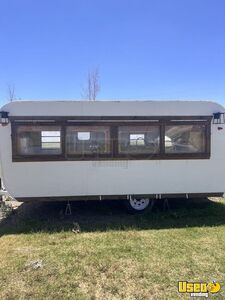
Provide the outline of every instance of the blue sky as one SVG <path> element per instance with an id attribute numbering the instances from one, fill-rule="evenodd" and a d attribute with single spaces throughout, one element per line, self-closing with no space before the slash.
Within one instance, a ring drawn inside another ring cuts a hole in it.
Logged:
<path id="1" fill-rule="evenodd" d="M 111 99 L 211 99 L 225 104 L 225 0 L 84 0 L 0 0 L 0 103 L 6 102 L 7 96 L 7 84 L 14 84 L 17 98 L 26 99 L 81 99 L 81 95 L 85 86 L 87 71 L 99 67 L 101 90 L 98 96 L 98 100 Z"/>

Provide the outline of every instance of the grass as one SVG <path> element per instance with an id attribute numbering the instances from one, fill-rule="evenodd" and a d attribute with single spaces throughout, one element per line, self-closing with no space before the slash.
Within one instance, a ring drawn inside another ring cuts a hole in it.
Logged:
<path id="1" fill-rule="evenodd" d="M 59 203 L 28 205 L 22 205 L 16 214 L 9 217 L 0 224 L 0 299 L 97 299 L 146 299 L 150 300 L 183 299 L 193 299 L 188 295 L 178 295 L 177 290 L 177 280 L 198 281 L 208 282 L 214 279 L 220 282 L 223 290 L 213 299 L 224 299 L 225 295 L 225 199 L 215 199 L 211 201 L 202 198 L 201 201 L 179 200 L 170 202 L 171 210 L 164 213 L 161 203 L 157 204 L 152 213 L 141 215 L 127 215 L 119 202 L 108 202 L 74 203 L 72 207 L 73 217 L 62 217 L 63 204 Z M 40 260 L 44 266 L 36 269 L 32 267 L 32 261 Z M 77 226 L 74 222 L 79 223 L 81 233 L 75 233 L 71 230 Z"/>

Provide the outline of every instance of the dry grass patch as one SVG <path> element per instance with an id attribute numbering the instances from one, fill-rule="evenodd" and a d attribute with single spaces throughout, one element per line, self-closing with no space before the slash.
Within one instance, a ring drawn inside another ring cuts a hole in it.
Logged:
<path id="1" fill-rule="evenodd" d="M 199 204 L 175 205 L 170 212 L 164 212 L 155 207 L 155 212 L 142 216 L 131 216 L 121 212 L 119 208 L 104 204 L 104 208 L 100 205 L 93 211 L 91 206 L 82 208 L 83 203 L 71 219 L 59 220 L 55 211 L 40 219 L 39 215 L 30 219 L 26 216 L 19 220 L 14 219 L 1 225 L 0 232 L 0 280 L 1 284 L 0 299 L 107 299 L 146 299 L 150 300 L 179 299 L 190 299 L 189 295 L 177 295 L 177 280 L 204 281 L 218 280 L 225 287 L 225 262 L 224 258 L 225 248 L 225 200 L 217 199 L 216 201 Z M 81 226 L 81 233 L 76 234 L 71 231 L 74 220 Z M 29 262 L 40 261 L 44 264 L 35 270 Z M 223 290 L 216 299 L 221 299 L 225 297 Z"/>

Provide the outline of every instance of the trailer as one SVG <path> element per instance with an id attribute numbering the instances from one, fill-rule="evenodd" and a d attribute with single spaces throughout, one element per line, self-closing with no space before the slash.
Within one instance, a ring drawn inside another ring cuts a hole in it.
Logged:
<path id="1" fill-rule="evenodd" d="M 225 189 L 225 134 L 224 119 L 225 109 L 217 103 L 206 101 L 16 101 L 4 105 L 1 109 L 0 143 L 1 175 L 5 188 L 10 196 L 20 201 L 85 200 L 90 199 L 123 199 L 133 211 L 142 211 L 148 208 L 152 199 L 167 199 L 171 197 L 223 196 Z"/>

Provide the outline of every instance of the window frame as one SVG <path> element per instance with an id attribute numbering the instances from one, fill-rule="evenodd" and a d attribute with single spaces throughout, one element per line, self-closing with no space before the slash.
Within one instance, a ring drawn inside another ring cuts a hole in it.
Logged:
<path id="1" fill-rule="evenodd" d="M 12 161 L 17 162 L 22 161 L 26 162 L 39 161 L 61 161 L 72 160 L 79 161 L 86 160 L 90 161 L 103 160 L 160 160 L 195 159 L 209 159 L 211 150 L 211 124 L 212 116 L 188 116 L 150 117 L 145 116 L 141 117 L 78 117 L 71 117 L 10 117 L 11 125 L 12 151 Z M 62 154 L 23 155 L 17 153 L 17 127 L 21 125 L 42 126 L 61 126 L 61 142 Z M 69 126 L 110 126 L 110 153 L 94 155 L 88 155 L 66 154 L 66 127 Z M 119 153 L 118 142 L 118 128 L 125 125 L 126 126 L 160 126 L 160 149 L 159 153 L 149 154 L 138 153 L 132 154 L 125 154 Z M 165 153 L 165 126 L 188 125 L 201 125 L 205 125 L 205 130 L 206 148 L 204 152 L 200 153 Z"/>
<path id="2" fill-rule="evenodd" d="M 164 155 L 170 159 L 208 159 L 210 158 L 211 148 L 211 121 L 207 120 L 209 121 L 181 121 L 183 122 L 176 121 L 172 121 L 163 125 L 163 143 Z M 205 127 L 205 150 L 204 152 L 194 153 L 166 153 L 165 150 L 165 127 L 168 126 L 178 126 L 181 125 L 204 125 Z"/>
<path id="3" fill-rule="evenodd" d="M 11 126 L 12 150 L 12 161 L 31 161 L 29 162 L 36 161 L 51 161 L 64 160 L 65 154 L 65 144 L 64 140 L 65 136 L 64 132 L 64 128 L 61 124 L 57 123 L 39 122 L 21 122 L 17 123 L 15 122 L 11 122 Z M 19 154 L 18 148 L 17 137 L 18 139 L 17 132 L 17 128 L 20 126 L 40 126 L 55 127 L 57 126 L 61 128 L 60 131 L 60 135 L 61 153 L 57 154 Z"/>
<path id="4" fill-rule="evenodd" d="M 150 121 L 148 121 L 143 122 L 137 122 L 125 123 L 127 122 L 122 123 L 118 123 L 117 126 L 116 146 L 116 157 L 124 159 L 132 160 L 136 159 L 138 160 L 142 159 L 147 160 L 156 159 L 160 159 L 161 155 L 161 128 L 162 124 L 160 122 Z M 121 127 L 123 126 L 159 126 L 160 139 L 159 144 L 159 152 L 155 153 L 119 153 L 119 143 L 118 145 L 119 139 L 119 134 L 118 130 L 120 126 Z"/>
<path id="5" fill-rule="evenodd" d="M 68 124 L 68 122 L 65 126 L 65 134 L 64 138 L 65 142 L 65 155 L 66 159 L 71 160 L 95 160 L 108 159 L 112 158 L 113 160 L 112 152 L 112 148 L 113 144 L 112 139 L 112 135 L 111 126 L 107 123 L 93 123 L 87 122 L 89 123 L 83 122 L 85 123 L 80 123 Z M 109 127 L 109 133 L 110 137 L 109 144 L 109 152 L 107 153 L 98 153 L 97 155 L 87 154 L 88 153 L 83 154 L 67 153 L 66 150 L 67 145 L 66 140 L 67 131 L 66 129 L 67 127 L 71 127 L 74 126 L 78 127 L 80 126 L 89 127 L 93 126 L 94 127 L 98 126 L 103 127 Z"/>

